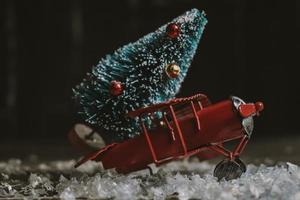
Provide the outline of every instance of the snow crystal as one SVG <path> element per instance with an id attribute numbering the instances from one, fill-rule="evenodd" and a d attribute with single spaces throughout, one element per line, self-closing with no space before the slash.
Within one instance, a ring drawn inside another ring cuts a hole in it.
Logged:
<path id="1" fill-rule="evenodd" d="M 300 169 L 297 165 L 290 163 L 283 163 L 272 166 L 267 166 L 263 164 L 257 166 L 250 164 L 247 167 L 247 172 L 242 175 L 239 179 L 228 181 L 223 180 L 219 182 L 212 174 L 215 164 L 208 162 L 201 162 L 194 160 L 186 160 L 173 162 L 158 168 L 154 168 L 154 175 L 150 175 L 148 170 L 139 171 L 126 175 L 119 174 L 112 170 L 104 170 L 99 163 L 89 162 L 77 169 L 73 168 L 75 160 L 60 161 L 56 161 L 44 163 L 35 162 L 35 164 L 29 163 L 23 163 L 21 160 L 13 159 L 6 162 L 0 162 L 0 198 L 35 198 L 48 197 L 66 199 L 86 198 L 91 199 L 150 199 L 160 200 L 161 199 L 202 199 L 206 200 L 221 199 L 225 200 L 240 199 L 285 199 L 296 200 L 300 199 Z"/>

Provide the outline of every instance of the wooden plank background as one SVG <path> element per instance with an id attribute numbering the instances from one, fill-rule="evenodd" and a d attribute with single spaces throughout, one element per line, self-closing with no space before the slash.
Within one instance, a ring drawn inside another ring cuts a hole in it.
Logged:
<path id="1" fill-rule="evenodd" d="M 266 109 L 261 118 L 257 123 L 257 131 L 260 135 L 267 136 L 277 134 L 299 134 L 298 124 L 300 99 L 299 94 L 299 79 L 295 69 L 299 67 L 299 4 L 296 0 L 285 1 L 281 0 L 220 0 L 216 1 L 206 0 L 114 0 L 106 1 L 92 0 L 88 1 L 80 0 L 28 0 L 24 1 L 12 0 L 0 0 L 0 21 L 1 25 L 0 38 L 0 114 L 1 138 L 60 138 L 65 137 L 66 133 L 76 119 L 70 98 L 72 87 L 76 85 L 90 68 L 98 62 L 101 57 L 122 45 L 135 40 L 185 11 L 195 7 L 206 11 L 209 22 L 205 31 L 191 70 L 183 86 L 180 96 L 192 95 L 197 92 L 204 92 L 215 102 L 233 94 L 250 101 L 263 100 L 266 105 Z"/>

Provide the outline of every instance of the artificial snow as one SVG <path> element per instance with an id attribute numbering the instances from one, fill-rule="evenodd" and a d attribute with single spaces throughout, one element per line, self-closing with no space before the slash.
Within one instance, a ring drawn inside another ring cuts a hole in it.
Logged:
<path id="1" fill-rule="evenodd" d="M 79 198 L 98 199 L 158 199 L 195 199 L 210 200 L 221 199 L 225 200 L 242 199 L 279 199 L 296 200 L 300 199 L 300 167 L 291 163 L 284 163 L 273 166 L 267 166 L 262 164 L 258 166 L 250 164 L 247 167 L 247 172 L 242 175 L 239 179 L 228 181 L 223 180 L 219 182 L 212 175 L 215 164 L 206 161 L 202 162 L 192 160 L 187 160 L 172 162 L 159 168 L 154 169 L 154 175 L 149 175 L 149 170 L 145 170 L 125 175 L 118 174 L 112 170 L 104 170 L 99 163 L 89 162 L 75 170 L 73 167 L 75 160 L 49 162 L 45 163 L 39 162 L 27 163 L 17 159 L 12 159 L 5 162 L 0 162 L 0 198 L 24 198 L 33 199 L 46 197 L 50 198 L 73 199 Z"/>

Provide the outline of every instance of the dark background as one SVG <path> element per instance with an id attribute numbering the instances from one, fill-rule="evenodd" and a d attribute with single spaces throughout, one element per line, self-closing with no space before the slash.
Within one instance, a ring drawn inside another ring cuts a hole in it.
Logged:
<path id="1" fill-rule="evenodd" d="M 201 92 L 207 94 L 214 103 L 234 94 L 248 101 L 259 100 L 265 102 L 265 110 L 256 122 L 255 135 L 268 137 L 279 136 L 297 136 L 299 132 L 300 97 L 299 74 L 296 70 L 299 66 L 299 1 L 293 0 L 191 0 L 112 0 L 108 1 L 92 0 L 33 0 L 20 1 L 14 0 L 0 0 L 0 108 L 1 142 L 13 145 L 28 140 L 32 142 L 42 140 L 66 141 L 66 134 L 76 120 L 71 98 L 71 88 L 81 81 L 83 77 L 102 57 L 123 45 L 134 41 L 193 7 L 207 11 L 208 23 L 189 73 L 178 96 L 186 96 Z"/>

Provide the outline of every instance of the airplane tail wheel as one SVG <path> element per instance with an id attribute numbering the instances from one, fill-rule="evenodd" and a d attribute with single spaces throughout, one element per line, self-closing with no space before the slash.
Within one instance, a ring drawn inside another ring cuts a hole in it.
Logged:
<path id="1" fill-rule="evenodd" d="M 215 168 L 214 172 L 214 176 L 218 178 L 218 180 L 225 178 L 225 180 L 230 180 L 238 178 L 242 175 L 242 173 L 246 172 L 246 167 L 244 163 L 238 158 L 233 159 L 235 160 L 225 159 L 218 164 L 217 165 Z"/>
<path id="2" fill-rule="evenodd" d="M 68 135 L 70 143 L 76 148 L 81 151 L 87 153 L 92 152 L 90 151 L 95 151 L 104 147 L 105 145 L 105 143 L 103 139 L 99 133 L 95 131 L 90 127 L 84 124 L 75 124 L 75 125 L 70 131 Z"/>

